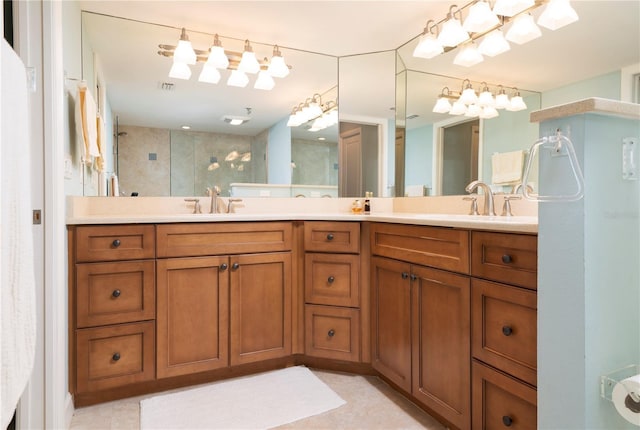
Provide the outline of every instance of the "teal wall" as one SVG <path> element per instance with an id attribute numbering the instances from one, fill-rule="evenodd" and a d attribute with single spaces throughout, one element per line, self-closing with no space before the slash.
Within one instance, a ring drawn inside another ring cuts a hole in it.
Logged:
<path id="1" fill-rule="evenodd" d="M 542 93 L 542 108 L 544 108 L 572 102 L 583 99 L 593 97 L 597 97 L 617 100 L 621 100 L 621 71 L 614 72 L 574 83 Z"/>
<path id="2" fill-rule="evenodd" d="M 287 117 L 272 126 L 269 131 L 267 154 L 268 169 L 267 174 L 267 182 L 270 184 L 291 184 L 291 129 L 286 125 L 288 118 Z"/>
<path id="3" fill-rule="evenodd" d="M 433 147 L 433 125 L 427 125 L 418 128 L 406 130 L 405 159 L 405 187 L 411 185 L 424 185 L 428 187 L 432 187 L 432 169 Z"/>

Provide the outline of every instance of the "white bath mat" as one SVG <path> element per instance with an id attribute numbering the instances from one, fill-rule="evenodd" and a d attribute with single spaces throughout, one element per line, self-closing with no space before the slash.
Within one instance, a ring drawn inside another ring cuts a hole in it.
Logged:
<path id="1" fill-rule="evenodd" d="M 163 429 L 266 429 L 271 428 L 325 412 L 347 403 L 305 367 L 299 366 L 211 384 L 197 388 L 165 395 L 160 395 L 140 402 L 140 430 Z"/>

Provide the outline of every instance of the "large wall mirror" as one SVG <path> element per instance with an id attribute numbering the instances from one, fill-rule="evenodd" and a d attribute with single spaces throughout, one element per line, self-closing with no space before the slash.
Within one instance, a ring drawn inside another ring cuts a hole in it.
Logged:
<path id="1" fill-rule="evenodd" d="M 280 47 L 283 56 L 292 69 L 288 77 L 275 79 L 275 87 L 269 91 L 254 88 L 255 74 L 245 88 L 226 85 L 229 71 L 223 70 L 218 84 L 199 82 L 202 63 L 192 66 L 192 78 L 185 80 L 168 77 L 173 59 L 157 54 L 159 44 L 176 45 L 180 31 L 170 27 L 84 11 L 82 15 L 83 37 L 83 78 L 93 87 L 104 85 L 115 123 L 113 172 L 118 174 L 121 194 L 137 193 L 142 196 L 180 196 L 203 195 L 208 187 L 219 186 L 223 195 L 272 195 L 337 196 L 338 172 L 338 124 L 314 131 L 311 121 L 296 127 L 288 127 L 287 122 L 294 107 L 314 99 L 327 109 L 337 105 L 337 57 Z M 188 36 L 195 49 L 206 50 L 213 43 L 214 35 L 191 31 Z M 244 41 L 219 36 L 226 51 L 243 52 Z M 274 46 L 250 41 L 257 58 L 271 57 Z M 242 125 L 233 125 L 233 119 L 243 120 Z"/>

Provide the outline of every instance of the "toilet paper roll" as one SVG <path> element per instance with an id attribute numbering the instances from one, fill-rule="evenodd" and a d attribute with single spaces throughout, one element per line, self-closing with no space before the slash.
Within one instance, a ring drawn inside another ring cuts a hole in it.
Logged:
<path id="1" fill-rule="evenodd" d="M 636 399 L 640 399 L 640 374 L 625 379 L 619 382 L 614 386 L 612 394 L 612 400 L 618 413 L 629 422 L 640 427 L 640 402 L 636 402 L 629 393 L 632 392 L 636 394 Z"/>

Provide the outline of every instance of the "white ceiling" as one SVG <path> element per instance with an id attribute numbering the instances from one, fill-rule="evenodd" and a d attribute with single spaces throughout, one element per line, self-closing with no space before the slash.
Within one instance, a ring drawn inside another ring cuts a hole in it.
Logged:
<path id="1" fill-rule="evenodd" d="M 167 28 L 93 16 L 86 29 L 102 63 L 112 108 L 123 123 L 175 127 L 188 121 L 197 129 L 207 129 L 219 123 L 222 114 L 244 115 L 244 107 L 252 106 L 255 117 L 245 130 L 254 127 L 256 133 L 289 112 L 291 108 L 316 92 L 326 92 L 335 86 L 337 57 L 382 51 L 391 52 L 340 59 L 340 114 L 390 117 L 394 113 L 388 109 L 395 104 L 393 51 L 418 36 L 428 19 L 441 20 L 452 3 L 440 1 L 299 1 L 80 1 L 83 10 L 173 27 Z M 517 87 L 535 91 L 544 91 L 640 63 L 640 1 L 575 1 L 571 2 L 580 17 L 580 21 L 553 32 L 544 28 L 542 37 L 522 46 L 514 45 L 510 51 L 471 68 L 452 65 L 454 51 L 431 60 L 415 59 L 410 56 L 413 43 L 399 49 L 408 67 L 433 73 Z M 211 42 L 211 34 L 216 33 L 239 40 L 222 39 L 226 49 L 241 51 L 243 39 L 250 39 L 258 56 L 270 56 L 272 43 L 280 45 L 286 60 L 293 68 L 290 76 L 277 82 L 275 89 L 267 93 L 249 88 L 231 89 L 222 83 L 213 86 L 196 82 L 199 66 L 190 82 L 167 79 L 170 60 L 156 55 L 158 43 L 175 44 L 181 27 L 186 27 L 195 48 L 206 49 Z M 158 82 L 171 81 L 176 84 L 171 94 L 157 90 Z M 310 84 L 307 75 L 313 68 L 321 71 Z M 364 73 L 355 64 L 368 62 L 368 72 Z M 302 51 L 326 54 L 314 55 Z"/>

